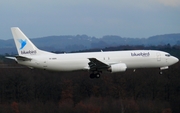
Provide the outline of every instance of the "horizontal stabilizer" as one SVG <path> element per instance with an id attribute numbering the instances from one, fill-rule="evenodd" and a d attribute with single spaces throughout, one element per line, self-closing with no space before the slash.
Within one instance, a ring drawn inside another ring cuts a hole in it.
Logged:
<path id="1" fill-rule="evenodd" d="M 29 61 L 33 59 L 22 56 L 16 56 L 16 59 L 18 60 L 25 61 Z"/>
<path id="2" fill-rule="evenodd" d="M 6 58 L 17 61 L 16 57 L 6 57 Z"/>
<path id="3" fill-rule="evenodd" d="M 14 57 L 7 57 L 5 58 L 11 59 L 17 61 L 17 60 L 24 61 L 29 61 L 33 59 L 22 56 L 16 56 Z"/>

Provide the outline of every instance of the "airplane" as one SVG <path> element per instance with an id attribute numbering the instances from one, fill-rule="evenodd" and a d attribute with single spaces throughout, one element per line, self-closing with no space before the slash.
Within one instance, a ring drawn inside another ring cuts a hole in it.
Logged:
<path id="1" fill-rule="evenodd" d="M 38 68 L 46 70 L 57 71 L 69 71 L 86 70 L 90 72 L 91 72 L 90 77 L 91 78 L 99 78 L 102 72 L 103 71 L 107 71 L 113 73 L 120 72 L 124 72 L 128 69 L 149 68 L 160 68 L 160 70 L 168 69 L 168 67 L 178 62 L 180 60 L 166 52 L 155 50 L 132 50 L 122 51 L 94 52 L 74 53 L 58 54 L 45 51 L 38 49 L 26 36 L 18 27 L 12 27 L 11 29 L 14 40 L 18 53 L 18 55 L 14 57 L 7 57 L 7 58 L 15 60 L 18 64 L 24 65 L 30 68 Z"/>

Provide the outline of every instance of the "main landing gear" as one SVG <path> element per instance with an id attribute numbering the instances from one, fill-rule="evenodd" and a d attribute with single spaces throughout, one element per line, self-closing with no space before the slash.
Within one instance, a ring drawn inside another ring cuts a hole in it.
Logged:
<path id="1" fill-rule="evenodd" d="M 96 72 L 95 74 L 94 72 L 90 74 L 90 77 L 91 79 L 96 78 L 100 78 L 100 72 Z"/>

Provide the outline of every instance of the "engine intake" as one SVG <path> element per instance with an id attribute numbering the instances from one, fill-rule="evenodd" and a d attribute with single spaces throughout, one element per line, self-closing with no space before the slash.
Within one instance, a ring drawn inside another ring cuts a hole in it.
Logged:
<path id="1" fill-rule="evenodd" d="M 110 65 L 112 66 L 108 69 L 111 73 L 122 72 L 126 71 L 127 67 L 126 64 L 122 63 L 120 63 L 116 64 Z"/>

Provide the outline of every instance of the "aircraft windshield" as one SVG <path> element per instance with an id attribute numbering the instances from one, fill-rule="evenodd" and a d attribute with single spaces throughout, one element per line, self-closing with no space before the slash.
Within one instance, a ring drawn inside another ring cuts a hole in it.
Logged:
<path id="1" fill-rule="evenodd" d="M 170 57 L 172 55 L 168 54 L 165 54 L 165 56 Z"/>

